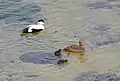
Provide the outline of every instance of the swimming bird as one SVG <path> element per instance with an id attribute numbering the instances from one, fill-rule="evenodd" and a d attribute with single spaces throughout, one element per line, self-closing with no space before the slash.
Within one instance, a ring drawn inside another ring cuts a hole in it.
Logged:
<path id="1" fill-rule="evenodd" d="M 57 64 L 60 65 L 67 63 L 68 63 L 68 60 L 61 59 L 59 60 L 58 60 Z"/>
<path id="2" fill-rule="evenodd" d="M 29 25 L 28 24 L 27 28 L 23 29 L 22 33 L 32 33 L 39 32 L 44 30 L 44 20 L 38 20 L 38 23 L 37 24 Z"/>
<path id="3" fill-rule="evenodd" d="M 62 51 L 69 53 L 67 54 L 69 55 L 71 53 L 78 53 L 82 55 L 83 53 L 84 55 L 85 49 L 83 46 L 83 40 L 81 40 L 83 39 L 79 40 L 79 45 L 73 45 L 65 47 Z"/>
<path id="4" fill-rule="evenodd" d="M 60 49 L 54 52 L 55 57 L 56 56 L 61 56 L 62 55 L 61 52 L 63 50 Z"/>

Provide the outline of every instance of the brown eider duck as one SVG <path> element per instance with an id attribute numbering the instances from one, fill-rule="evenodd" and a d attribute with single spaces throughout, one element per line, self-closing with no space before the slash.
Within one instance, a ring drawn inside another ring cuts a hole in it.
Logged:
<path id="1" fill-rule="evenodd" d="M 66 47 L 61 51 L 63 51 L 68 53 L 68 55 L 71 53 L 80 53 L 78 54 L 83 55 L 85 51 L 85 48 L 83 46 L 83 40 L 80 40 L 79 43 L 79 45 L 73 45 Z"/>

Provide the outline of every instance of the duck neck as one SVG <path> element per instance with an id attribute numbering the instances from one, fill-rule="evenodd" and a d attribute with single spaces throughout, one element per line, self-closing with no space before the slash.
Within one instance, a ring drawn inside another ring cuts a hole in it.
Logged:
<path id="1" fill-rule="evenodd" d="M 37 25 L 44 25 L 44 23 L 42 22 L 38 22 Z"/>
<path id="2" fill-rule="evenodd" d="M 79 42 L 79 46 L 83 46 L 83 44 L 80 40 Z"/>
<path id="3" fill-rule="evenodd" d="M 39 21 L 37 24 L 38 25 L 42 25 Z"/>

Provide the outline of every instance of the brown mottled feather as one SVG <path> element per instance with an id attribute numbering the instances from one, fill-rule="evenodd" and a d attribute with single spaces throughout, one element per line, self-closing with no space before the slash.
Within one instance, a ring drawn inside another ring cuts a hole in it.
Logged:
<path id="1" fill-rule="evenodd" d="M 85 52 L 85 48 L 83 47 L 82 40 L 80 40 L 79 43 L 79 45 L 72 45 L 67 47 L 62 50 L 66 52 L 78 53 Z"/>

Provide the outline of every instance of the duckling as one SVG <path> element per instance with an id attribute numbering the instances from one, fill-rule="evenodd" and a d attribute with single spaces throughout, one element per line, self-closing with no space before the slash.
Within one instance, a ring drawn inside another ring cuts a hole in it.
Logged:
<path id="1" fill-rule="evenodd" d="M 63 64 L 68 63 L 68 60 L 61 59 L 59 60 L 58 60 L 57 64 L 59 65 Z"/>
<path id="2" fill-rule="evenodd" d="M 56 56 L 61 56 L 62 55 L 61 51 L 63 50 L 60 49 L 54 52 L 55 57 Z"/>
<path id="3" fill-rule="evenodd" d="M 68 56 L 70 53 L 78 53 L 83 54 L 85 52 L 85 48 L 83 46 L 83 40 L 80 40 L 79 43 L 79 45 L 73 45 L 65 47 L 62 51 L 67 52 L 68 52 Z"/>
<path id="4" fill-rule="evenodd" d="M 39 32 L 44 30 L 44 20 L 38 20 L 38 23 L 37 24 L 29 25 L 28 24 L 27 28 L 23 29 L 22 32 L 23 33 L 32 33 Z"/>

